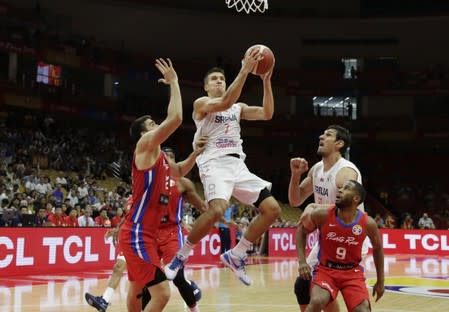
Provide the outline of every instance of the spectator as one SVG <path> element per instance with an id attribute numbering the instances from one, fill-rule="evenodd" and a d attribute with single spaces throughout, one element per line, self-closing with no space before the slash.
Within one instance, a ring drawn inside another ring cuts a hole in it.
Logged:
<path id="1" fill-rule="evenodd" d="M 432 219 L 430 217 L 429 218 L 427 213 L 423 213 L 423 216 L 419 219 L 418 224 L 419 228 L 422 229 L 435 229 L 435 226 Z"/>
<path id="2" fill-rule="evenodd" d="M 63 210 L 62 206 L 56 206 L 55 209 L 55 213 L 51 215 L 48 217 L 48 221 L 50 221 L 53 226 L 63 226 L 64 222 Z"/>
<path id="3" fill-rule="evenodd" d="M 77 187 L 75 183 L 72 188 L 70 190 L 66 198 L 67 199 L 70 201 L 70 206 L 73 207 L 79 202 Z"/>
<path id="4" fill-rule="evenodd" d="M 414 221 L 411 215 L 410 214 L 406 214 L 404 219 L 401 225 L 401 229 L 414 229 L 413 221 Z"/>
<path id="5" fill-rule="evenodd" d="M 0 201 L 0 215 L 2 215 L 4 211 L 5 210 L 6 210 L 9 204 L 9 200 L 6 198 L 2 198 Z"/>
<path id="6" fill-rule="evenodd" d="M 50 225 L 51 227 L 51 222 L 48 221 L 48 219 L 47 210 L 44 208 L 40 208 L 36 217 L 36 221 L 35 223 L 37 227 L 42 227 Z"/>
<path id="7" fill-rule="evenodd" d="M 100 211 L 100 215 L 95 218 L 95 222 L 96 226 L 105 227 L 109 227 L 111 226 L 111 222 L 107 214 L 107 208 L 102 208 Z"/>
<path id="8" fill-rule="evenodd" d="M 18 215 L 12 219 L 11 226 L 14 227 L 20 227 L 29 225 L 28 222 L 28 221 L 25 216 L 28 215 L 28 207 L 26 206 L 21 206 L 18 212 Z"/>
<path id="9" fill-rule="evenodd" d="M 396 225 L 395 220 L 391 215 L 387 215 L 387 216 L 385 220 L 385 228 L 396 228 Z"/>
<path id="10" fill-rule="evenodd" d="M 84 183 L 78 187 L 77 190 L 78 197 L 80 200 L 88 196 L 88 186 Z"/>
<path id="11" fill-rule="evenodd" d="M 79 225 L 77 216 L 78 214 L 76 208 L 73 208 L 69 209 L 69 215 L 64 218 L 64 224 L 62 225 L 69 227 L 78 227 Z"/>
<path id="12" fill-rule="evenodd" d="M 78 218 L 78 223 L 80 227 L 94 227 L 95 225 L 95 223 L 91 216 L 92 212 L 91 206 L 89 205 L 87 205 L 85 209 L 83 211 L 83 215 Z"/>
<path id="13" fill-rule="evenodd" d="M 64 200 L 64 193 L 63 193 L 61 184 L 57 184 L 57 186 L 54 191 L 53 190 L 52 196 L 54 200 L 55 204 L 62 204 Z"/>
<path id="14" fill-rule="evenodd" d="M 60 186 L 65 188 L 66 190 L 67 188 L 67 181 L 65 177 L 63 172 L 59 172 L 59 175 L 56 177 L 55 182 L 55 183 L 60 185 Z"/>
<path id="15" fill-rule="evenodd" d="M 89 189 L 87 199 L 87 203 L 90 205 L 94 205 L 98 203 L 99 202 L 97 198 L 94 193 L 94 191 L 91 187 L 91 189 Z"/>
<path id="16" fill-rule="evenodd" d="M 116 213 L 116 215 L 112 218 L 111 222 L 111 226 L 114 227 L 115 227 L 121 223 L 121 222 L 124 218 L 123 208 L 119 207 L 118 206 Z"/>
<path id="17" fill-rule="evenodd" d="M 383 219 L 379 213 L 376 214 L 374 219 L 376 223 L 378 228 L 385 228 L 385 223 Z"/>

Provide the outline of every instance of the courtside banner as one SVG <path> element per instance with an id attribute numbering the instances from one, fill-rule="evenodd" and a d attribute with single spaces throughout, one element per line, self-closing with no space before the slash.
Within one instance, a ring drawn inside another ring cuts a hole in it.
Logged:
<path id="1" fill-rule="evenodd" d="M 415 254 L 449 256 L 449 231 L 443 230 L 412 230 L 390 229 L 382 229 L 381 231 L 384 250 L 385 254 L 396 254 L 400 253 L 409 254 Z M 269 256 L 296 257 L 296 228 L 271 228 L 269 231 L 269 240 L 268 244 L 269 252 Z M 313 233 L 308 236 L 306 249 L 310 249 L 318 238 L 317 233 Z"/>
<path id="2" fill-rule="evenodd" d="M 0 228 L 0 277 L 18 275 L 83 271 L 112 269 L 116 256 L 116 251 L 111 238 L 103 238 L 108 228 Z M 219 259 L 221 245 L 218 230 L 214 230 L 196 245 L 189 259 L 189 264 L 202 263 L 216 263 Z M 230 231 L 232 236 L 234 231 Z"/>

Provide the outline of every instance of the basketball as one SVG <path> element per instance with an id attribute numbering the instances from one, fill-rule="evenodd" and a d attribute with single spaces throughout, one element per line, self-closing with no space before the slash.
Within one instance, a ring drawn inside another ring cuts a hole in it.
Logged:
<path id="1" fill-rule="evenodd" d="M 256 44 L 247 49 L 245 55 L 254 49 L 258 49 L 262 53 L 263 57 L 255 66 L 252 72 L 253 74 L 258 75 L 262 75 L 268 72 L 273 65 L 274 61 L 274 55 L 270 48 L 264 45 L 260 44 Z"/>

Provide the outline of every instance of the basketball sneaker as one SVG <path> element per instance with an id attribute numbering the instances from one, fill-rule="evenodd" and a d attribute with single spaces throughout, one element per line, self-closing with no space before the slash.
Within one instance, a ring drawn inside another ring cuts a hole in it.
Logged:
<path id="1" fill-rule="evenodd" d="M 184 267 L 184 263 L 186 262 L 186 259 L 181 259 L 184 258 L 180 255 L 176 255 L 172 260 L 171 262 L 167 264 L 164 268 L 164 272 L 166 276 L 167 280 L 172 280 L 176 277 L 177 273 L 180 269 Z"/>
<path id="2" fill-rule="evenodd" d="M 247 258 L 247 256 L 241 258 L 237 256 L 233 255 L 232 251 L 228 250 L 227 252 L 223 253 L 220 257 L 222 263 L 233 271 L 237 278 L 244 284 L 248 286 L 252 283 L 249 277 L 246 273 L 245 267 L 245 263 Z"/>
<path id="3" fill-rule="evenodd" d="M 194 293 L 194 295 L 196 302 L 200 301 L 200 300 L 202 296 L 202 292 L 200 288 L 198 286 L 194 281 L 191 280 L 189 281 L 191 286 L 192 286 Z"/>
<path id="4" fill-rule="evenodd" d="M 104 312 L 106 312 L 107 309 L 109 304 L 108 303 L 102 296 L 94 296 L 91 294 L 87 292 L 85 294 L 85 298 L 88 304 L 93 307 L 97 309 L 97 311 Z"/>

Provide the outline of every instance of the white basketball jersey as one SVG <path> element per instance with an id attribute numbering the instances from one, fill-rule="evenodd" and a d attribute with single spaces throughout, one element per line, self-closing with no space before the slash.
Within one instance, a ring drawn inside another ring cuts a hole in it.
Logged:
<path id="1" fill-rule="evenodd" d="M 314 167 L 312 172 L 313 182 L 313 187 L 314 199 L 315 203 L 322 204 L 334 204 L 338 190 L 336 184 L 336 176 L 340 169 L 343 168 L 348 167 L 356 171 L 357 175 L 357 181 L 362 184 L 362 178 L 360 172 L 356 166 L 351 162 L 347 160 L 342 157 L 328 170 L 324 172 L 324 166 L 323 161 L 318 162 Z M 363 202 L 358 208 L 364 211 L 364 207 Z"/>
<path id="2" fill-rule="evenodd" d="M 243 153 L 240 124 L 241 106 L 238 104 L 233 104 L 230 108 L 224 111 L 208 113 L 202 120 L 194 120 L 197 129 L 194 138 L 194 143 L 197 138 L 203 135 L 208 135 L 208 142 L 205 150 L 196 159 L 197 164 L 200 165 L 211 159 L 228 154 L 239 154 L 240 158 L 244 160 L 246 155 Z"/>

